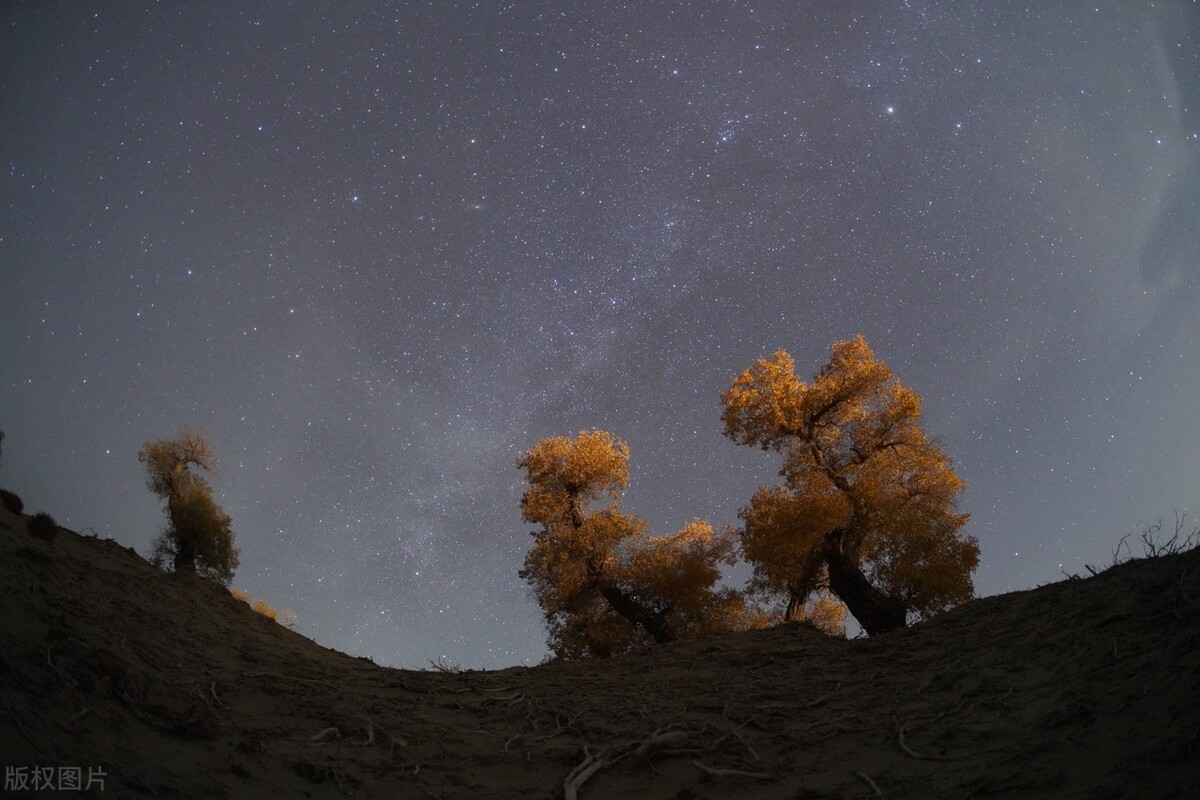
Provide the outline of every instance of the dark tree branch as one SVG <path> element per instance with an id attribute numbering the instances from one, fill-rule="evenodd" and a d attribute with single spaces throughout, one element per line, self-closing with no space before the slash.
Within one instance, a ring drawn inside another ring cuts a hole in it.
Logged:
<path id="1" fill-rule="evenodd" d="M 659 644 L 675 641 L 677 637 L 666 620 L 669 610 L 669 606 L 659 611 L 651 611 L 629 594 L 611 583 L 598 583 L 596 588 L 615 613 L 644 630 Z"/>

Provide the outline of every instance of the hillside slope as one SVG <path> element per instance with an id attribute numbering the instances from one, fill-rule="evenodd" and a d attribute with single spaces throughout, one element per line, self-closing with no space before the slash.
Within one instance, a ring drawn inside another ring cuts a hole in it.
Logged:
<path id="1" fill-rule="evenodd" d="M 926 624 L 871 640 L 831 640 L 797 626 L 673 645 L 637 657 L 459 674 L 391 670 L 325 648 L 254 613 L 218 587 L 166 576 L 118 544 L 61 531 L 51 545 L 27 535 L 24 518 L 0 510 L 0 760 L 5 767 L 73 766 L 105 772 L 103 797 L 144 797 L 647 798 L 1144 798 L 1195 797 L 1200 773 L 1199 553 L 1128 563 L 1092 578 L 977 601 Z"/>

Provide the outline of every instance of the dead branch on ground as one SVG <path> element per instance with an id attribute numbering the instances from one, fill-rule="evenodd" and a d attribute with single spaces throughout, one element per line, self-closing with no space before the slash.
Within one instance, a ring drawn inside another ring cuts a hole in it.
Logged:
<path id="1" fill-rule="evenodd" d="M 775 777 L 767 773 L 743 771 L 744 770 L 715 768 L 707 765 L 697 760 L 693 760 L 692 764 L 702 772 L 713 777 L 737 777 L 758 780 L 771 780 Z"/>

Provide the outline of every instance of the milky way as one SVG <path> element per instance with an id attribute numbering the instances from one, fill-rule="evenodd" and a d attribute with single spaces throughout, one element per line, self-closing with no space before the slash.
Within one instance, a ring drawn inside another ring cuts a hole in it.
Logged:
<path id="1" fill-rule="evenodd" d="M 542 437 L 602 427 L 630 443 L 633 473 L 624 506 L 665 534 L 700 516 L 727 525 L 778 463 L 721 437 L 719 393 L 754 359 L 784 347 L 807 375 L 825 363 L 831 342 L 863 332 L 879 356 L 925 398 L 925 420 L 971 488 L 963 503 L 983 552 L 975 583 L 981 595 L 1029 587 L 1110 559 L 1114 544 L 1141 523 L 1200 501 L 1200 6 L 1187 3 L 1074 5 L 1064 8 L 916 2 L 882 7 L 821 3 L 233 3 L 8 3 L 0 13 L 0 428 L 6 430 L 0 484 L 67 524 L 146 551 L 163 520 L 135 456 L 142 443 L 190 425 L 209 433 L 222 463 L 214 492 L 233 520 L 243 559 L 233 584 L 297 614 L 298 630 L 324 644 L 402 667 L 440 659 L 476 668 L 538 662 L 544 654 L 541 614 L 516 573 L 531 541 L 520 515 L 516 455 Z"/>

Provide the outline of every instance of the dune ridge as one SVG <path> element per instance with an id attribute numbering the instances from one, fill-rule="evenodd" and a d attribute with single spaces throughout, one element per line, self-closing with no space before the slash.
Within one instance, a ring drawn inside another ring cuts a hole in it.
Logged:
<path id="1" fill-rule="evenodd" d="M 1200 775 L 1200 551 L 1124 563 L 1096 576 L 974 601 L 927 623 L 868 640 L 832 640 L 800 625 L 662 646 L 640 655 L 490 671 L 399 671 L 333 651 L 266 619 L 212 584 L 164 575 L 126 547 L 60 529 L 52 544 L 28 535 L 24 517 L 0 509 L 0 698 L 0 756 L 8 782 L 46 766 L 62 781 L 71 767 L 104 783 L 74 794 L 102 797 L 674 798 L 1192 798 Z"/>

